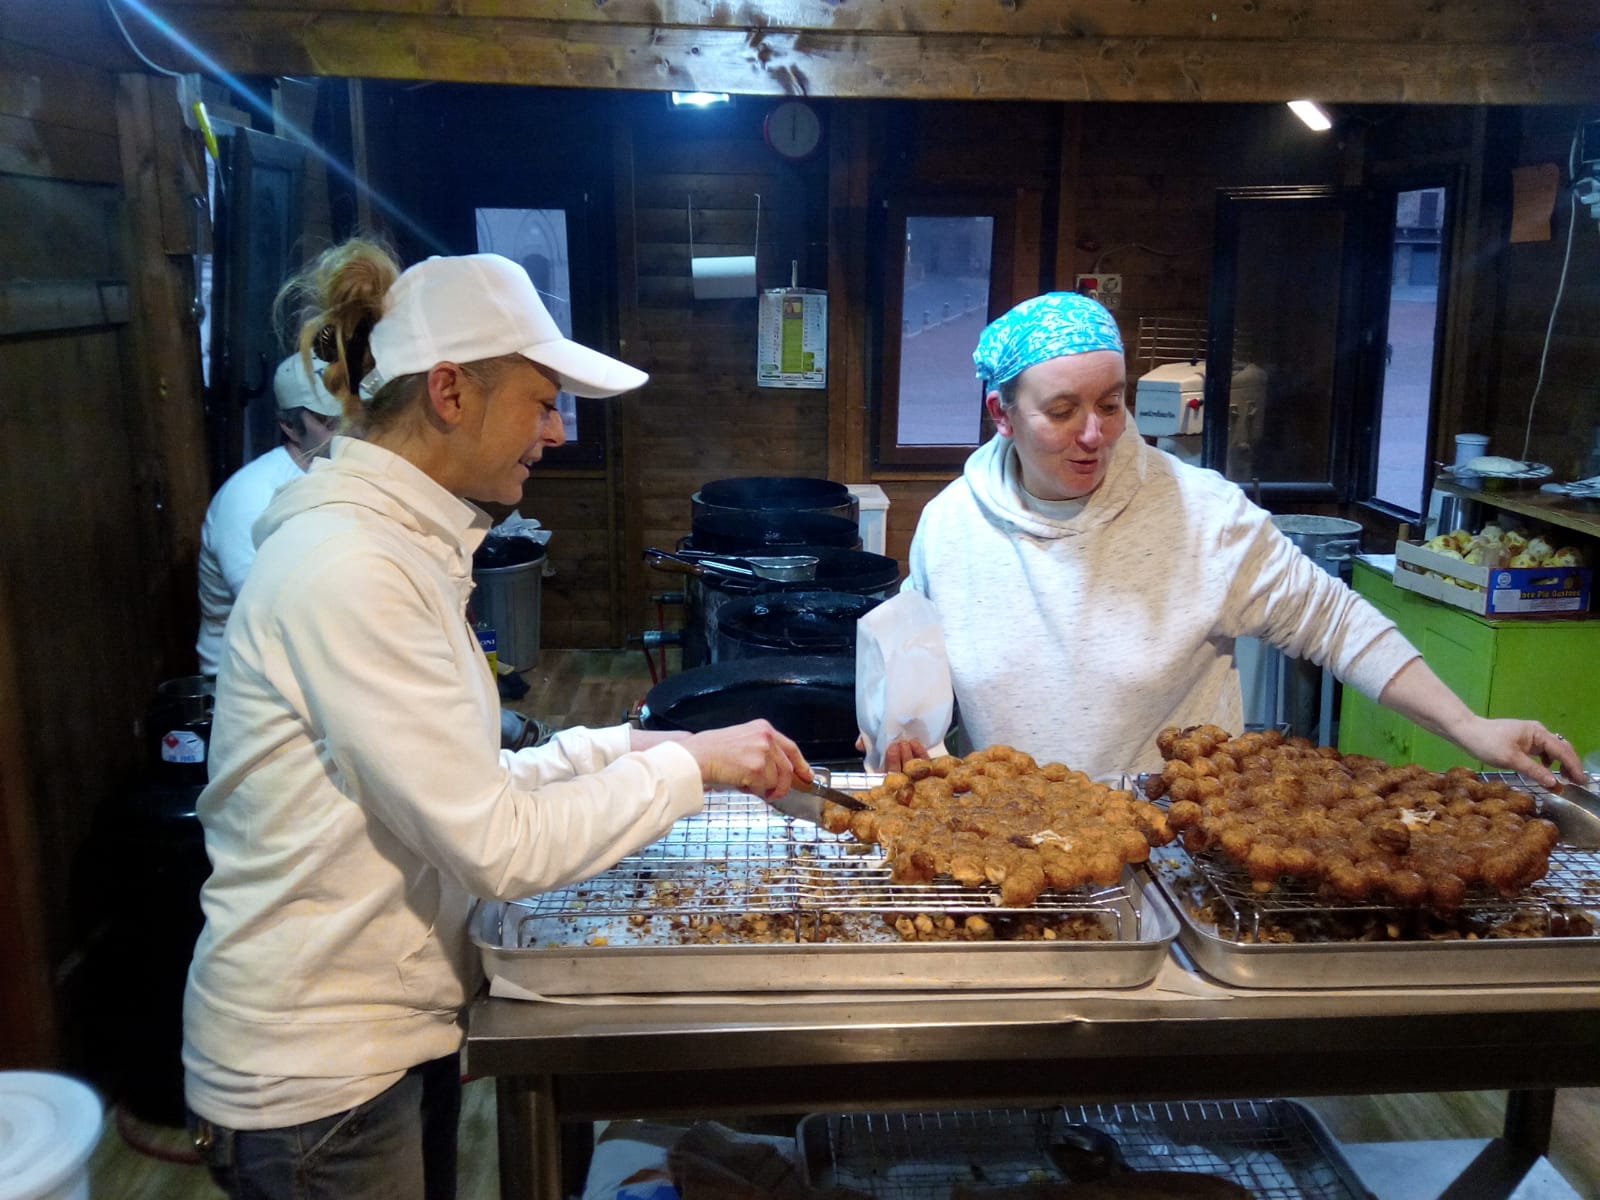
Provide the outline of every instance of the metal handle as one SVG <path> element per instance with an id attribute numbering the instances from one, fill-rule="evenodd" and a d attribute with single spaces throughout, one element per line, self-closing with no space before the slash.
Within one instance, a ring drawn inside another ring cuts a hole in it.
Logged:
<path id="1" fill-rule="evenodd" d="M 746 579 L 752 579 L 758 577 L 758 572 L 751 568 L 736 565 L 725 561 L 705 560 L 697 562 L 687 561 L 673 554 L 656 549 L 650 549 L 645 552 L 646 563 L 657 570 L 705 577 L 710 572 L 717 572 Z"/>
<path id="2" fill-rule="evenodd" d="M 698 564 L 685 562 L 658 551 L 650 550 L 645 552 L 645 560 L 648 566 L 664 572 L 703 576 L 706 570 Z"/>

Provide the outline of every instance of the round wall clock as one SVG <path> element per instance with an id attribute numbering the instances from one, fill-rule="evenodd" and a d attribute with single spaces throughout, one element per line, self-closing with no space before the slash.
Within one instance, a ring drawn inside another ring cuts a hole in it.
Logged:
<path id="1" fill-rule="evenodd" d="M 764 138 L 775 152 L 788 159 L 795 160 L 807 158 L 818 148 L 823 128 L 818 114 L 808 103 L 796 100 L 787 100 L 776 105 L 768 114 L 764 123 Z"/>

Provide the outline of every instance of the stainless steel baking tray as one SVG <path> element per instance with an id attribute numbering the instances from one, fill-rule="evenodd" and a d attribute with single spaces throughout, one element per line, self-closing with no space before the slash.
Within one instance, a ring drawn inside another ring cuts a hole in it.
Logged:
<path id="1" fill-rule="evenodd" d="M 1587 984 L 1600 982 L 1600 852 L 1589 844 L 1582 815 L 1576 807 L 1513 773 L 1490 772 L 1484 778 L 1501 779 L 1530 792 L 1563 833 L 1545 878 L 1510 900 L 1488 892 L 1471 898 L 1449 933 L 1431 925 L 1427 914 L 1381 906 L 1332 905 L 1310 891 L 1278 886 L 1265 896 L 1254 891 L 1247 875 L 1216 855 L 1191 855 L 1176 845 L 1154 850 L 1147 868 L 1179 916 L 1179 942 L 1201 970 L 1226 983 L 1247 988 L 1319 988 L 1526 984 Z M 1302 935 L 1324 929 L 1328 940 L 1272 941 L 1285 928 Z M 1400 940 L 1373 940 L 1414 929 L 1418 935 Z M 1456 936 L 1462 926 L 1478 930 L 1479 937 Z"/>
<path id="2" fill-rule="evenodd" d="M 812 1114 L 799 1123 L 797 1138 L 808 1183 L 814 1187 L 840 1186 L 862 1192 L 878 1200 L 946 1200 L 957 1185 L 1008 1185 L 1065 1181 L 1071 1168 L 1058 1153 L 1068 1126 L 1088 1126 L 1114 1138 L 1126 1166 L 1133 1171 L 1184 1171 L 1222 1176 L 1249 1190 L 1261 1200 L 1364 1200 L 1369 1195 L 1322 1122 L 1308 1109 L 1292 1100 L 1066 1105 L 1057 1108 L 860 1114 Z"/>
<path id="3" fill-rule="evenodd" d="M 470 922 L 486 973 L 542 995 L 568 995 L 965 988 L 981 990 L 1136 987 L 1153 979 L 1179 929 L 1176 916 L 1146 875 L 1126 870 L 1121 886 L 1073 893 L 1046 892 L 1028 909 L 1004 909 L 993 890 L 965 888 L 945 879 L 926 885 L 895 884 L 881 852 L 779 815 L 757 799 L 735 793 L 711 793 L 703 813 L 679 822 L 667 837 L 582 884 L 522 900 L 478 904 Z M 925 922 L 919 936 L 981 920 L 996 932 L 996 940 L 903 940 L 893 921 Z M 1026 928 L 1037 934 L 1052 931 L 1038 940 L 1002 940 Z M 850 777 L 835 775 L 835 784 L 849 788 Z"/>

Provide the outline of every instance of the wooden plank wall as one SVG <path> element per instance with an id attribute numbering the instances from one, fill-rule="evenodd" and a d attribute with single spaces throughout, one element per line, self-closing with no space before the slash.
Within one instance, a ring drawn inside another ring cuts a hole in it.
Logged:
<path id="1" fill-rule="evenodd" d="M 757 302 L 755 298 L 696 300 L 692 292 L 690 236 L 691 209 L 695 256 L 756 255 L 758 289 L 788 285 L 793 261 L 799 263 L 801 285 L 825 287 L 826 155 L 793 164 L 772 153 L 762 139 L 762 122 L 773 101 L 744 97 L 724 110 L 674 111 L 657 95 L 625 104 L 631 147 L 632 295 L 624 302 L 633 326 L 623 331 L 631 361 L 651 372 L 651 382 L 626 406 L 622 445 L 629 485 L 623 555 L 631 569 L 647 546 L 670 548 L 691 531 L 691 497 L 702 484 L 722 477 L 757 475 L 827 475 L 828 393 L 823 390 L 757 388 L 756 384 Z M 677 577 L 632 570 L 627 609 L 630 630 L 653 626 L 657 620 L 646 595 L 677 587 Z"/>
<path id="2" fill-rule="evenodd" d="M 75 943 L 64 890 L 97 800 L 105 797 L 105 774 L 132 763 L 128 676 L 140 673 L 128 656 L 134 646 L 106 634 L 138 616 L 138 548 L 144 532 L 128 513 L 97 514 L 99 487 L 117 485 L 124 498 L 133 492 L 133 466 L 116 384 L 122 370 L 120 327 L 128 314 L 38 303 L 42 289 L 98 296 L 105 284 L 125 290 L 115 79 L 106 73 L 8 42 L 0 42 L 0 212 L 0 294 L 5 297 L 0 367 L 9 395 L 0 416 L 0 539 L 4 563 L 0 661 L 6 664 L 4 823 L 11 858 L 3 865 L 6 909 L 18 917 L 1 989 L 9 1019 L 0 1031 L 0 1066 L 48 1065 L 55 1056 L 59 1022 L 53 1000 L 56 969 Z M 99 760 L 89 753 L 109 716 L 114 730 Z"/>
<path id="3" fill-rule="evenodd" d="M 171 256 L 186 249 L 163 236 L 163 219 L 183 175 L 173 93 L 22 41 L 0 40 L 0 212 L 0 375 L 8 385 L 0 418 L 0 537 L 6 569 L 0 582 L 0 664 L 4 664 L 5 768 L 0 788 L 7 851 L 33 861 L 2 864 L 5 909 L 20 918 L 0 987 L 10 1019 L 0 1024 L 0 1065 L 50 1065 L 75 1042 L 62 1017 L 91 928 L 81 854 L 100 806 L 123 802 L 146 757 L 138 725 L 158 679 L 181 670 L 193 633 L 195 543 L 203 500 L 193 337 L 182 334 L 188 299 Z M 14 29 L 48 29 L 24 12 Z M 66 11 L 62 28 L 93 28 Z M 86 55 L 104 60 L 104 48 L 81 40 Z"/>
<path id="4" fill-rule="evenodd" d="M 1067 258 L 1071 273 L 1118 272 L 1122 277 L 1122 302 L 1116 313 L 1127 345 L 1134 346 L 1140 318 L 1170 315 L 1204 318 L 1208 307 L 1217 189 L 1262 184 L 1310 184 L 1338 182 L 1341 160 L 1338 138 L 1312 134 L 1283 105 L 1149 105 L 1081 105 L 1082 134 L 1076 177 L 1076 212 L 1070 217 L 1075 236 Z M 1070 289 L 1071 277 L 1056 282 Z"/>

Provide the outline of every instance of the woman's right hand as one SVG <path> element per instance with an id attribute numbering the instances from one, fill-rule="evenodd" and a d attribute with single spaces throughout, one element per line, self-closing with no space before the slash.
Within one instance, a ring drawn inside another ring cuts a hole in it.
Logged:
<path id="1" fill-rule="evenodd" d="M 806 783 L 813 778 L 812 771 L 796 744 L 762 718 L 739 725 L 692 734 L 679 743 L 698 761 L 705 784 L 727 786 L 771 800 L 787 794 L 795 777 Z"/>
<path id="2" fill-rule="evenodd" d="M 916 758 L 931 758 L 930 750 L 916 739 L 906 739 L 893 742 L 886 748 L 882 768 L 883 772 L 894 772 L 901 771 L 907 761 Z M 856 749 L 866 755 L 869 748 L 864 733 L 857 738 Z"/>

